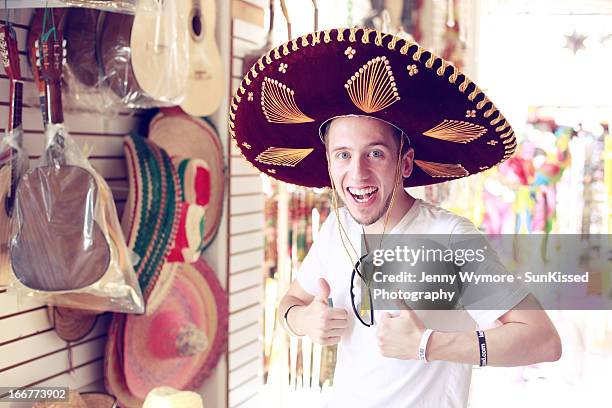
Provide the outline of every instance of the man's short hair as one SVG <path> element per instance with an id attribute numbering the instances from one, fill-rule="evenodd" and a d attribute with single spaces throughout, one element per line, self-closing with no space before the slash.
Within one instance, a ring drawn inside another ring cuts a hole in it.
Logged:
<path id="1" fill-rule="evenodd" d="M 401 129 L 382 120 L 380 120 L 393 128 L 394 132 L 395 139 L 398 143 L 398 149 L 399 147 L 399 141 L 402 136 L 404 139 L 404 143 L 401 151 L 402 156 L 412 147 L 409 138 Z M 329 130 L 334 119 L 337 118 L 333 118 L 326 121 L 321 127 L 320 131 L 322 140 L 327 150 L 328 146 L 328 136 Z"/>

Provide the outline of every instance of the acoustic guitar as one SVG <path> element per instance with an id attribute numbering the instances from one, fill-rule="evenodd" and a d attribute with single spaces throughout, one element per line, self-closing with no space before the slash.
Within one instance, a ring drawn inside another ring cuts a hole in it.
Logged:
<path id="1" fill-rule="evenodd" d="M 18 149 L 21 144 L 23 133 L 21 124 L 22 110 L 23 80 L 20 71 L 19 57 L 16 33 L 11 25 L 2 25 L 0 29 L 0 56 L 10 82 L 10 97 L 9 112 L 6 130 L 5 143 L 0 144 L 0 286 L 7 286 L 9 273 L 8 244 L 10 237 L 10 221 L 14 202 L 17 183 L 27 164 L 26 160 Z"/>
<path id="2" fill-rule="evenodd" d="M 82 167 L 66 164 L 66 144 L 61 97 L 61 81 L 66 52 L 62 33 L 54 29 L 42 35 L 36 43 L 38 59 L 36 65 L 45 84 L 47 116 L 50 124 L 47 128 L 47 146 L 44 154 L 45 164 L 30 170 L 23 176 L 17 188 L 15 211 L 17 229 L 10 245 L 11 265 L 16 278 L 28 288 L 43 291 L 66 291 L 84 288 L 98 281 L 108 270 L 111 257 L 110 247 L 103 232 L 95 221 L 95 213 L 98 201 L 98 186 L 94 175 Z"/>
<path id="3" fill-rule="evenodd" d="M 81 83 L 88 87 L 95 87 L 99 81 L 100 71 L 95 50 L 96 50 L 96 37 L 97 23 L 100 11 L 92 9 L 82 8 L 71 8 L 67 13 L 64 31 L 64 36 L 69 46 L 67 49 L 67 64 L 75 78 Z"/>
<path id="4" fill-rule="evenodd" d="M 189 72 L 189 35 L 186 29 L 190 0 L 175 1 L 170 2 L 166 1 L 161 2 L 159 11 L 135 13 L 133 22 L 130 41 L 132 65 L 136 79 L 140 87 L 155 100 L 173 102 L 183 97 Z"/>
<path id="5" fill-rule="evenodd" d="M 219 50 L 215 41 L 215 0 L 180 0 L 192 3 L 188 14 L 187 27 L 189 34 L 189 71 L 184 99 L 180 106 L 184 111 L 193 116 L 206 116 L 212 114 L 219 106 L 225 91 L 223 70 Z"/>

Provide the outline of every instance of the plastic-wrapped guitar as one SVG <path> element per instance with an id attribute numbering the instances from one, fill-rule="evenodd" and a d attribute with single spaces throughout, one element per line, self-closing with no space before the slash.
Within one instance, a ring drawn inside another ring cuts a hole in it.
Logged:
<path id="1" fill-rule="evenodd" d="M 107 271 L 110 261 L 110 248 L 103 232 L 94 219 L 94 214 L 98 193 L 98 187 L 94 176 L 83 167 L 66 164 L 65 143 L 61 97 L 61 85 L 62 67 L 65 60 L 64 42 L 60 32 L 55 32 L 47 39 L 41 38 L 38 43 L 39 58 L 37 66 L 45 83 L 46 105 L 49 122 L 47 129 L 47 145 L 44 155 L 45 165 L 34 168 L 24 175 L 17 189 L 17 214 L 19 227 L 11 243 L 11 264 L 16 277 L 27 287 L 42 291 L 65 291 L 83 288 L 99 280 Z"/>
<path id="2" fill-rule="evenodd" d="M 10 234 L 11 218 L 17 184 L 19 179 L 26 169 L 28 164 L 27 156 L 22 148 L 23 131 L 21 124 L 23 83 L 20 71 L 18 46 L 16 32 L 10 24 L 0 26 L 0 57 L 10 82 L 9 112 L 4 139 L 0 140 L 0 287 L 8 286 L 9 272 L 8 245 Z"/>
<path id="3" fill-rule="evenodd" d="M 93 168 L 64 127 L 61 97 L 61 81 L 66 52 L 62 34 L 54 28 L 42 35 L 36 44 L 38 57 L 35 66 L 45 83 L 46 109 L 49 122 L 45 127 L 46 149 L 40 161 L 21 178 L 16 193 L 13 235 L 10 242 L 10 259 L 16 288 L 51 304 L 89 310 L 140 313 L 144 312 L 144 302 L 117 216 L 112 194 L 106 182 Z"/>

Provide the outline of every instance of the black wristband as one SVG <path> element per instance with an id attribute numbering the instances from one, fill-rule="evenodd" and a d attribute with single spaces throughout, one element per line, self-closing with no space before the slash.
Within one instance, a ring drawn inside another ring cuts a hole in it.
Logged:
<path id="1" fill-rule="evenodd" d="M 480 366 L 483 367 L 487 365 L 487 349 L 485 336 L 484 331 L 478 330 L 477 332 L 476 330 L 477 337 L 479 344 L 479 354 Z"/>
<path id="2" fill-rule="evenodd" d="M 288 319 L 288 314 L 290 310 L 294 307 L 298 306 L 302 306 L 303 305 L 295 304 L 287 308 L 287 309 L 284 314 L 284 317 L 283 317 L 286 329 L 288 330 L 291 335 L 297 337 L 302 337 L 293 330 L 289 324 Z"/>

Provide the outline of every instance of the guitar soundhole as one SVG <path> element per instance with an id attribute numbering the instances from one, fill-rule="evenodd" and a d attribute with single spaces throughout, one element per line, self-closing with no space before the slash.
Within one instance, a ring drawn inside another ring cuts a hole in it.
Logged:
<path id="1" fill-rule="evenodd" d="M 195 10 L 192 14 L 191 23 L 191 32 L 193 37 L 196 41 L 200 41 L 203 37 L 203 23 L 201 14 L 199 10 Z"/>

